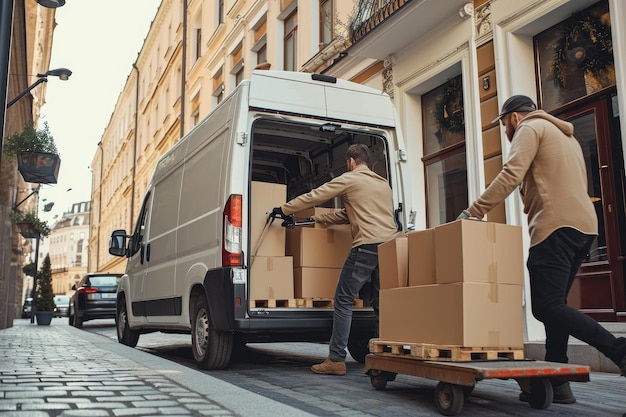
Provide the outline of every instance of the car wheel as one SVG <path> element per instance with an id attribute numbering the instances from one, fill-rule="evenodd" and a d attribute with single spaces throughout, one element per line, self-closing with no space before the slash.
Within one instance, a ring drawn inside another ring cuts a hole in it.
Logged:
<path id="1" fill-rule="evenodd" d="M 194 358 L 201 369 L 224 369 L 228 364 L 232 355 L 233 345 L 233 333 L 218 331 L 212 327 L 206 298 L 201 296 L 196 299 L 194 311 L 192 317 L 192 349 Z"/>
<path id="2" fill-rule="evenodd" d="M 131 329 L 128 322 L 128 314 L 126 306 L 126 302 L 124 297 L 120 297 L 117 303 L 116 318 L 117 337 L 119 342 L 127 346 L 136 347 L 140 334 L 140 333 Z"/>
<path id="3" fill-rule="evenodd" d="M 82 329 L 83 327 L 83 319 L 77 313 L 78 310 L 77 309 L 75 305 L 74 310 L 75 314 L 74 317 L 73 324 L 75 328 Z"/>
<path id="4" fill-rule="evenodd" d="M 69 314 L 68 317 L 68 322 L 70 326 L 73 326 L 74 322 L 74 316 L 71 314 Z"/>

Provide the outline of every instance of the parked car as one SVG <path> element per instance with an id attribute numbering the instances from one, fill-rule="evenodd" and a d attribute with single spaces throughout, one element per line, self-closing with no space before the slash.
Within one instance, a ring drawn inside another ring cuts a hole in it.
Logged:
<path id="1" fill-rule="evenodd" d="M 33 299 L 29 297 L 24 301 L 22 311 L 22 318 L 30 318 L 31 314 L 32 304 Z"/>
<path id="2" fill-rule="evenodd" d="M 55 306 L 54 313 L 54 317 L 65 317 L 68 315 L 70 299 L 70 296 L 64 295 L 56 295 L 54 298 Z"/>
<path id="3" fill-rule="evenodd" d="M 82 328 L 84 321 L 96 319 L 104 319 L 115 318 L 116 312 L 116 296 L 118 283 L 122 274 L 100 273 L 87 273 L 78 284 L 72 287 L 75 291 L 70 299 L 69 306 L 69 324 L 77 328 Z"/>

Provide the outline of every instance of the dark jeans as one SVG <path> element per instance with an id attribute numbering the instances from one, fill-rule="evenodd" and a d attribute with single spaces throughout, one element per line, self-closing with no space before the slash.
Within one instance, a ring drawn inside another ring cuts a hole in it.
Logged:
<path id="1" fill-rule="evenodd" d="M 530 249 L 527 264 L 530 276 L 533 315 L 544 324 L 546 335 L 546 361 L 568 363 L 567 351 L 569 334 L 595 348 L 620 366 L 626 350 L 626 341 L 623 337 L 617 338 L 601 326 L 593 319 L 574 308 L 567 306 L 567 297 L 578 270 L 594 239 L 593 236 L 586 235 L 572 228 L 560 228 L 551 234 L 546 240 Z"/>
<path id="2" fill-rule="evenodd" d="M 363 288 L 369 296 L 370 302 L 378 319 L 379 309 L 379 289 L 380 289 L 377 244 L 366 244 L 351 249 L 349 254 L 344 264 L 338 281 L 334 298 L 334 314 L 333 329 L 329 349 L 329 359 L 336 361 L 345 361 L 346 353 L 345 349 L 348 343 L 352 319 L 352 307 L 354 299 Z"/>

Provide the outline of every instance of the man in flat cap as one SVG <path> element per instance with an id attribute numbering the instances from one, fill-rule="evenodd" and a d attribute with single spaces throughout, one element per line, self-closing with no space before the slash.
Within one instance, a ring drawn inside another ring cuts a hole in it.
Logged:
<path id="1" fill-rule="evenodd" d="M 528 96 L 516 95 L 506 100 L 499 115 L 493 122 L 500 120 L 511 143 L 509 157 L 500 172 L 478 199 L 457 218 L 482 218 L 500 203 L 519 186 L 525 212 L 528 216 L 530 246 L 527 264 L 530 277 L 532 307 L 533 315 L 544 324 L 546 336 L 546 361 L 566 363 L 569 334 L 596 348 L 615 363 L 621 370 L 622 375 L 626 377 L 626 338 L 617 338 L 588 316 L 566 304 L 568 294 L 578 270 L 597 235 L 598 229 L 596 212 L 587 192 L 587 175 L 582 150 L 574 134 L 573 125 L 540 110 Z M 572 403 L 576 401 L 568 382 L 553 381 L 555 403 Z M 527 395 L 522 391 L 519 400 L 527 400 Z"/>

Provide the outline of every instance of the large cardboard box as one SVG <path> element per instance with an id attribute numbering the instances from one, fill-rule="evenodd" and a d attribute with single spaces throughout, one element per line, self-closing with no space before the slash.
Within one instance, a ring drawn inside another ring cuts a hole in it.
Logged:
<path id="1" fill-rule="evenodd" d="M 286 254 L 294 258 L 294 267 L 342 268 L 352 245 L 352 237 L 350 232 L 342 230 L 329 229 L 307 228 L 298 227 L 287 230 L 286 247 Z"/>
<path id="2" fill-rule="evenodd" d="M 435 244 L 436 282 L 440 284 L 456 282 L 482 282 L 504 284 L 523 284 L 523 256 L 521 227 L 497 223 L 471 220 L 460 220 L 435 227 Z"/>
<path id="3" fill-rule="evenodd" d="M 435 283 L 435 257 L 434 234 L 434 229 L 428 229 L 419 231 L 412 231 L 407 234 L 408 244 L 408 286 L 429 285 Z"/>
<path id="4" fill-rule="evenodd" d="M 380 279 L 380 289 L 384 289 L 402 287 L 406 287 L 408 282 L 408 241 L 407 237 L 400 237 L 384 243 L 378 246 L 378 252 Z"/>
<path id="5" fill-rule="evenodd" d="M 380 340 L 402 342 L 462 346 L 460 347 L 523 348 L 522 285 L 479 283 L 469 283 L 439 284 L 381 290 L 380 295 Z"/>
<path id="6" fill-rule="evenodd" d="M 292 257 L 270 257 L 258 256 L 251 259 L 252 264 L 250 272 L 250 300 L 289 299 L 294 298 L 293 263 Z"/>
<path id="7" fill-rule="evenodd" d="M 341 270 L 340 268 L 326 268 L 296 267 L 294 270 L 294 292 L 295 298 L 333 298 Z"/>
<path id="8" fill-rule="evenodd" d="M 269 213 L 274 207 L 278 207 L 285 203 L 286 197 L 286 185 L 252 181 L 251 191 L 250 240 L 251 248 L 251 256 L 285 256 L 285 245 L 286 237 L 285 228 L 281 227 L 282 222 L 278 219 L 272 223 L 261 239 Z"/>

